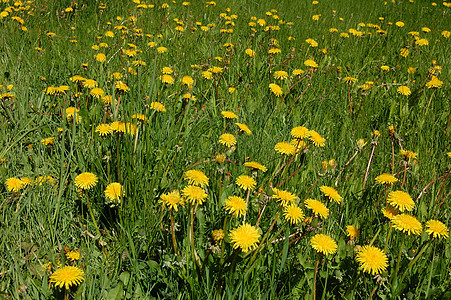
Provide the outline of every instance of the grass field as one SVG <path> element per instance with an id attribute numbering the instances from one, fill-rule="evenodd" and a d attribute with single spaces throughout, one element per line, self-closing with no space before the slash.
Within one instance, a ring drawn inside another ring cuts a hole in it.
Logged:
<path id="1" fill-rule="evenodd" d="M 449 240 L 451 180 L 451 86 L 451 2 L 411 1 L 179 1 L 2 1 L 0 5 L 0 229 L 0 299 L 451 299 L 451 244 Z"/>

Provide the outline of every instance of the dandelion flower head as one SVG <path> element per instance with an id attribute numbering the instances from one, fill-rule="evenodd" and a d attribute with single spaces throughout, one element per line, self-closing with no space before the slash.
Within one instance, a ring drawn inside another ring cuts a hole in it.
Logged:
<path id="1" fill-rule="evenodd" d="M 104 192 L 106 198 L 113 202 L 119 203 L 122 196 L 123 191 L 123 187 L 120 183 L 114 182 L 112 183 L 110 183 L 106 188 Z"/>
<path id="2" fill-rule="evenodd" d="M 303 220 L 305 216 L 304 213 L 301 208 L 295 205 L 291 204 L 285 207 L 284 214 L 285 219 L 291 224 L 297 224 Z"/>
<path id="3" fill-rule="evenodd" d="M 426 229 L 425 231 L 434 238 L 440 238 L 442 237 L 446 239 L 449 237 L 449 230 L 446 226 L 445 224 L 440 221 L 436 220 L 430 220 L 426 222 Z"/>
<path id="4" fill-rule="evenodd" d="M 246 191 L 251 189 L 255 189 L 256 185 L 256 181 L 251 177 L 246 175 L 240 175 L 236 180 L 236 184 L 242 189 Z"/>
<path id="5" fill-rule="evenodd" d="M 227 211 L 231 214 L 236 217 L 240 217 L 244 215 L 247 209 L 247 205 L 243 198 L 236 196 L 231 196 L 226 199 L 224 203 L 225 209 Z"/>
<path id="6" fill-rule="evenodd" d="M 230 111 L 222 111 L 221 114 L 222 114 L 224 118 L 229 119 L 235 119 L 239 117 L 234 113 Z"/>
<path id="7" fill-rule="evenodd" d="M 325 219 L 329 216 L 329 209 L 321 202 L 317 200 L 313 199 L 308 199 L 304 201 L 306 207 L 312 210 L 312 211 L 315 215 L 319 215 Z"/>
<path id="8" fill-rule="evenodd" d="M 285 207 L 291 204 L 294 204 L 296 200 L 298 197 L 294 194 L 287 191 L 276 189 L 278 188 L 273 188 L 272 190 L 274 194 L 272 197 L 282 204 L 282 206 Z"/>
<path id="9" fill-rule="evenodd" d="M 292 137 L 299 139 L 302 139 L 310 137 L 310 133 L 308 129 L 307 128 L 302 126 L 299 126 L 292 129 L 291 132 Z"/>
<path id="10" fill-rule="evenodd" d="M 336 190 L 332 187 L 325 186 L 321 186 L 320 189 L 324 194 L 327 197 L 331 200 L 332 200 L 338 203 L 341 203 L 342 199 L 342 198 Z"/>
<path id="11" fill-rule="evenodd" d="M 73 266 L 66 266 L 64 267 L 56 270 L 50 277 L 50 283 L 55 283 L 55 286 L 62 288 L 64 285 L 65 289 L 69 289 L 72 286 L 76 286 L 80 284 L 84 279 L 84 274 L 83 270 L 77 267 Z"/>
<path id="12" fill-rule="evenodd" d="M 245 161 L 244 166 L 257 170 L 261 170 L 262 172 L 266 172 L 267 170 L 267 168 L 263 165 L 259 163 L 254 161 L 249 161 L 251 162 L 246 162 Z"/>
<path id="13" fill-rule="evenodd" d="M 275 145 L 275 149 L 278 153 L 286 155 L 294 155 L 296 152 L 296 147 L 290 143 L 288 142 L 280 142 Z"/>
<path id="14" fill-rule="evenodd" d="M 408 211 L 412 211 L 415 206 L 415 204 L 413 200 L 409 194 L 403 191 L 394 191 L 390 192 L 387 198 L 388 203 L 393 207 L 398 209 L 401 212 Z"/>
<path id="15" fill-rule="evenodd" d="M 392 225 L 392 227 L 409 235 L 420 235 L 423 229 L 421 224 L 416 217 L 413 216 L 408 214 L 400 214 L 395 216 L 391 219 Z"/>
<path id="16" fill-rule="evenodd" d="M 5 183 L 8 191 L 17 192 L 25 186 L 25 182 L 20 179 L 13 177 L 12 178 L 8 178 Z"/>
<path id="17" fill-rule="evenodd" d="M 234 135 L 233 135 L 229 133 L 223 133 L 219 138 L 219 143 L 220 143 L 228 147 L 231 147 L 235 145 L 237 141 Z"/>
<path id="18" fill-rule="evenodd" d="M 168 207 L 168 209 L 178 211 L 178 205 L 184 206 L 185 204 L 185 200 L 181 197 L 179 192 L 178 190 L 174 190 L 174 191 L 167 193 L 161 195 L 160 198 L 159 203 L 162 203 L 162 205 Z"/>
<path id="19" fill-rule="evenodd" d="M 233 248 L 236 249 L 241 248 L 243 252 L 247 252 L 252 249 L 256 247 L 260 237 L 261 236 L 256 227 L 246 223 L 241 225 L 237 228 L 231 231 L 229 235 Z"/>
<path id="20" fill-rule="evenodd" d="M 311 238 L 310 243 L 313 249 L 320 253 L 324 254 L 325 255 L 332 254 L 336 253 L 338 247 L 337 244 L 334 239 L 327 235 L 323 234 L 317 234 Z"/>
<path id="21" fill-rule="evenodd" d="M 200 187 L 192 185 L 187 185 L 182 191 L 182 195 L 192 204 L 197 204 L 201 205 L 204 202 L 208 195 L 205 191 L 205 190 Z"/>
<path id="22" fill-rule="evenodd" d="M 368 245 L 362 247 L 356 256 L 356 260 L 359 264 L 360 269 L 364 272 L 373 275 L 379 274 L 384 271 L 385 271 L 388 266 L 388 258 L 384 251 L 374 246 Z"/>
<path id="23" fill-rule="evenodd" d="M 393 183 L 398 182 L 398 179 L 391 174 L 387 173 L 383 173 L 375 178 L 375 181 L 380 184 L 392 185 Z"/>
<path id="24" fill-rule="evenodd" d="M 74 182 L 76 187 L 80 189 L 84 189 L 87 190 L 95 186 L 98 181 L 98 179 L 96 175 L 90 172 L 84 172 L 76 176 Z"/>
<path id="25" fill-rule="evenodd" d="M 202 171 L 194 169 L 193 170 L 189 170 L 185 172 L 183 176 L 185 180 L 187 180 L 190 185 L 196 185 L 202 187 L 208 186 L 209 182 L 209 179 Z"/>

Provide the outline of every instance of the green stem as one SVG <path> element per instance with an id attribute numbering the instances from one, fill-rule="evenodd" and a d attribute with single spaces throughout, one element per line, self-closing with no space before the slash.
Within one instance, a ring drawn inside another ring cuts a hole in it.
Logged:
<path id="1" fill-rule="evenodd" d="M 201 262 L 199 258 L 195 249 L 194 242 L 194 209 L 190 203 L 190 228 L 189 237 L 191 249 L 196 262 L 197 263 L 200 268 L 201 266 Z"/>
<path id="2" fill-rule="evenodd" d="M 172 240 L 174 249 L 174 253 L 177 254 L 178 254 L 177 248 L 177 244 L 175 235 L 174 224 L 174 220 L 173 211 L 171 208 L 171 228 Z"/>
<path id="3" fill-rule="evenodd" d="M 95 226 L 96 230 L 97 233 L 100 238 L 100 231 L 99 229 L 93 213 L 92 208 L 90 203 L 88 194 L 86 194 L 87 205 L 89 210 L 90 215 Z"/>
<path id="4" fill-rule="evenodd" d="M 402 252 L 404 245 L 405 238 L 406 234 L 404 233 L 403 232 L 402 238 L 398 255 L 396 265 L 395 271 L 392 280 L 392 288 L 396 282 L 399 269 L 402 257 Z"/>
<path id="5" fill-rule="evenodd" d="M 318 269 L 321 257 L 321 254 L 318 254 L 318 258 L 315 266 L 314 283 L 313 288 L 313 300 L 316 300 L 316 289 L 317 277 Z"/>
<path id="6" fill-rule="evenodd" d="M 422 255 L 427 249 L 431 243 L 431 239 L 421 250 L 416 256 L 409 264 L 406 271 L 403 274 L 401 278 L 400 283 L 402 283 L 405 278 L 412 268 L 415 263 Z"/>
<path id="7" fill-rule="evenodd" d="M 431 284 L 433 268 L 435 252 L 435 243 L 434 245 L 432 259 L 431 264 L 431 268 L 429 277 L 428 282 L 426 293 L 426 299 L 428 299 L 429 293 L 429 289 Z"/>

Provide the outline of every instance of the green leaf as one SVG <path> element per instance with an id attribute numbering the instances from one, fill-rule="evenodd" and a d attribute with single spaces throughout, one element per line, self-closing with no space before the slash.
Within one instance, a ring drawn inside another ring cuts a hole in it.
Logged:
<path id="1" fill-rule="evenodd" d="M 123 283 L 121 282 L 119 282 L 117 286 L 109 291 L 107 295 L 105 297 L 106 300 L 118 300 L 123 299 L 123 293 L 124 295 L 123 287 Z"/>

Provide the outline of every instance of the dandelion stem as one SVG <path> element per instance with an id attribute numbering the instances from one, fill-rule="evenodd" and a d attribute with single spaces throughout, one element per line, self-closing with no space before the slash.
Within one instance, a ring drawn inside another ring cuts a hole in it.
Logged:
<path id="1" fill-rule="evenodd" d="M 406 234 L 404 233 L 403 233 L 400 245 L 400 247 L 397 259 L 395 270 L 392 280 L 392 290 L 395 284 L 397 280 L 397 277 L 401 261 L 402 257 L 402 252 L 404 245 L 405 238 Z"/>
<path id="2" fill-rule="evenodd" d="M 431 243 L 431 239 L 421 250 L 416 256 L 409 264 L 406 270 L 403 274 L 401 278 L 399 283 L 401 284 L 405 278 L 412 268 L 415 263 L 422 255 L 427 249 Z"/>
<path id="3" fill-rule="evenodd" d="M 99 229 L 96 221 L 92 210 L 91 203 L 90 203 L 88 194 L 86 194 L 86 199 L 89 212 L 96 229 L 96 231 L 99 237 L 100 237 L 100 231 Z"/>
<path id="4" fill-rule="evenodd" d="M 377 141 L 373 141 L 373 146 L 372 150 L 368 163 L 364 179 L 364 181 L 362 189 L 362 193 L 363 193 L 365 188 L 368 177 L 369 172 L 372 161 L 374 155 L 376 144 L 377 146 Z"/>
<path id="5" fill-rule="evenodd" d="M 248 207 L 248 203 L 250 194 L 250 189 L 248 189 L 246 199 L 246 207 Z M 246 215 L 247 209 L 244 214 L 243 224 L 246 220 Z"/>
<path id="6" fill-rule="evenodd" d="M 315 273 L 314 277 L 313 292 L 313 300 L 316 300 L 316 291 L 317 277 L 318 269 L 321 257 L 321 254 L 318 254 L 318 258 L 315 266 Z"/>
<path id="7" fill-rule="evenodd" d="M 176 239 L 174 227 L 174 220 L 173 211 L 171 208 L 171 228 L 172 240 L 174 249 L 174 253 L 177 254 L 178 254 L 177 248 L 177 244 Z"/>
<path id="8" fill-rule="evenodd" d="M 190 228 L 189 237 L 191 249 L 196 262 L 197 263 L 200 268 L 201 266 L 201 262 L 198 256 L 194 246 L 194 215 L 195 207 L 194 209 L 190 203 Z"/>

